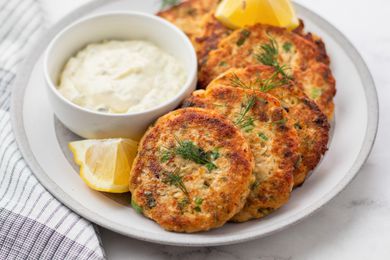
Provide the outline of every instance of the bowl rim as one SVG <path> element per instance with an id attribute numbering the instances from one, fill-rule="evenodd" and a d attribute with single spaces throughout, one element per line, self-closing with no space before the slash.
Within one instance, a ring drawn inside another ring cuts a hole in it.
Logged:
<path id="1" fill-rule="evenodd" d="M 139 116 L 157 112 L 167 106 L 180 100 L 183 96 L 197 81 L 197 77 L 198 65 L 196 52 L 188 36 L 173 24 L 157 16 L 150 14 L 137 11 L 110 11 L 93 15 L 89 15 L 83 18 L 77 20 L 64 28 L 53 37 L 44 53 L 43 63 L 44 77 L 49 90 L 63 103 L 80 112 L 81 112 L 97 116 L 112 117 L 118 118 L 132 116 Z M 83 107 L 76 104 L 64 97 L 58 90 L 55 84 L 49 75 L 49 70 L 48 61 L 53 54 L 55 45 L 61 37 L 75 28 L 82 25 L 84 23 L 99 19 L 103 19 L 107 17 L 111 17 L 114 16 L 133 16 L 140 17 L 143 19 L 148 19 L 153 20 L 172 30 L 181 38 L 182 38 L 188 48 L 191 61 L 191 67 L 186 80 L 177 94 L 156 106 L 141 111 L 137 111 L 122 113 L 101 112 Z"/>

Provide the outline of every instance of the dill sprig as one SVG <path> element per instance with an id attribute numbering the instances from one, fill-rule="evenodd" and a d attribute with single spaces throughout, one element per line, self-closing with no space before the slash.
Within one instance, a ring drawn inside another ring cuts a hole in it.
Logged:
<path id="1" fill-rule="evenodd" d="M 287 122 L 287 118 L 285 118 L 275 121 L 272 122 L 272 125 L 283 125 Z"/>
<path id="2" fill-rule="evenodd" d="M 172 6 L 176 5 L 180 3 L 180 0 L 163 0 L 161 6 L 162 9 Z"/>
<path id="3" fill-rule="evenodd" d="M 245 117 L 245 121 L 244 119 L 241 124 L 237 125 L 239 127 L 245 131 L 245 132 L 249 132 L 252 131 L 255 125 L 254 126 L 254 121 L 253 117 L 247 117 L 246 119 Z"/>
<path id="4" fill-rule="evenodd" d="M 240 36 L 236 43 L 236 45 L 240 47 L 241 46 L 244 44 L 250 35 L 252 33 L 249 30 L 245 29 L 244 29 L 240 32 Z"/>
<path id="5" fill-rule="evenodd" d="M 270 91 L 275 88 L 283 85 L 286 84 L 286 81 L 282 79 L 281 81 L 278 77 L 279 73 L 280 72 L 276 71 L 267 79 L 262 79 L 259 77 L 256 78 L 256 80 L 249 82 L 245 82 L 240 79 L 237 74 L 233 73 L 231 79 L 230 77 L 230 82 L 232 86 L 240 88 L 249 89 L 256 89 L 262 92 L 266 92 Z"/>
<path id="6" fill-rule="evenodd" d="M 181 156 L 183 159 L 190 160 L 198 164 L 205 165 L 206 168 L 210 171 L 217 168 L 217 167 L 212 161 L 212 159 L 216 159 L 219 157 L 219 153 L 217 151 L 211 152 L 207 152 L 205 151 L 201 148 L 193 143 L 193 142 L 185 140 L 183 141 L 176 138 L 178 145 L 174 150 L 174 154 Z"/>
<path id="7" fill-rule="evenodd" d="M 262 80 L 258 77 L 253 81 L 251 81 L 247 83 L 241 80 L 236 73 L 232 73 L 232 78 L 230 78 L 230 82 L 233 87 L 235 87 L 247 89 L 255 89 L 260 84 L 262 84 Z"/>
<path id="8" fill-rule="evenodd" d="M 278 80 L 279 71 L 275 71 L 268 79 L 262 80 L 261 81 L 259 85 L 259 90 L 262 92 L 266 92 L 270 91 L 275 88 L 283 85 L 287 83 L 284 79 L 280 80 L 279 78 Z"/>
<path id="9" fill-rule="evenodd" d="M 160 161 L 163 163 L 168 162 L 173 156 L 173 154 L 171 150 L 166 148 L 160 150 Z"/>
<path id="10" fill-rule="evenodd" d="M 201 212 L 201 206 L 203 202 L 203 199 L 199 197 L 196 197 L 194 203 L 195 201 L 195 205 L 194 210 L 197 212 Z"/>
<path id="11" fill-rule="evenodd" d="M 238 117 L 234 122 L 235 125 L 240 128 L 245 130 L 247 132 L 251 131 L 254 127 L 254 121 L 253 117 L 247 115 L 248 113 L 256 103 L 256 97 L 254 96 L 248 97 L 246 102 L 242 104 L 240 112 Z"/>
<path id="12" fill-rule="evenodd" d="M 163 182 L 167 184 L 172 185 L 178 188 L 187 196 L 188 196 L 188 192 L 186 187 L 182 179 L 182 177 L 180 174 L 180 170 L 178 169 L 177 168 L 174 172 L 170 173 L 166 173 L 166 175 L 164 179 L 163 178 Z"/>
<path id="13" fill-rule="evenodd" d="M 230 78 L 230 82 L 232 86 L 240 88 L 245 88 L 243 89 L 252 88 L 250 87 L 252 86 L 248 85 L 241 80 L 236 73 L 232 73 L 232 78 Z"/>
<path id="14" fill-rule="evenodd" d="M 273 67 L 283 78 L 283 80 L 286 84 L 290 79 L 291 81 L 291 76 L 285 71 L 289 69 L 289 67 L 285 65 L 281 65 L 278 61 L 278 54 L 279 56 L 278 46 L 275 40 L 270 36 L 269 37 L 269 43 L 261 45 L 255 54 L 255 57 L 261 64 Z"/>
<path id="15" fill-rule="evenodd" d="M 259 133 L 258 134 L 258 135 L 262 140 L 267 141 L 270 139 L 263 133 L 261 132 Z"/>
<path id="16" fill-rule="evenodd" d="M 285 42 L 282 47 L 284 48 L 282 49 L 286 52 L 290 52 L 290 51 L 292 47 L 293 46 L 291 42 Z"/>

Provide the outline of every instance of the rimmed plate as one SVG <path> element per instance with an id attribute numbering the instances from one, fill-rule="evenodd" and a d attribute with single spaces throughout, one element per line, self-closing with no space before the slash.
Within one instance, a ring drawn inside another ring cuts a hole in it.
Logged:
<path id="1" fill-rule="evenodd" d="M 154 13 L 159 9 L 159 0 L 124 0 L 110 1 L 98 0 L 84 6 L 67 16 L 51 29 L 49 33 L 41 39 L 27 59 L 24 68 L 20 71 L 12 92 L 12 119 L 17 141 L 26 161 L 42 184 L 59 200 L 85 218 L 106 228 L 137 239 L 164 244 L 190 246 L 212 246 L 242 242 L 268 235 L 287 227 L 307 217 L 337 195 L 356 175 L 370 153 L 376 135 L 378 123 L 378 103 L 374 82 L 364 62 L 354 47 L 338 30 L 316 14 L 300 5 L 296 5 L 298 16 L 304 19 L 307 29 L 321 36 L 325 41 L 332 63 L 332 69 L 337 82 L 337 89 L 335 117 L 336 122 L 333 126 L 333 135 L 328 152 L 313 174 L 303 186 L 293 191 L 289 204 L 267 218 L 240 224 L 228 224 L 219 229 L 197 234 L 181 234 L 166 232 L 153 222 L 135 213 L 129 205 L 130 195 L 117 196 L 91 191 L 78 176 L 77 167 L 72 163 L 70 152 L 67 148 L 67 142 L 79 139 L 56 120 L 46 97 L 42 64 L 42 55 L 52 37 L 68 24 L 87 15 L 116 10 L 133 10 Z"/>

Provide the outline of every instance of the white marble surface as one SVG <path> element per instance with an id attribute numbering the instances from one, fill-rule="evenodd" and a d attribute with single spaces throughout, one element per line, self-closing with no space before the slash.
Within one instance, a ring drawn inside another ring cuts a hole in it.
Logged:
<path id="1" fill-rule="evenodd" d="M 381 108 L 381 116 L 380 127 L 376 144 L 368 161 L 356 179 L 336 198 L 315 214 L 295 226 L 271 236 L 242 244 L 211 248 L 185 248 L 156 245 L 139 241 L 122 236 L 101 228 L 103 244 L 109 259 L 225 259 L 291 260 L 332 259 L 355 260 L 366 259 L 385 260 L 390 258 L 390 168 L 388 162 L 390 158 L 389 148 L 390 144 L 390 116 L 384 112 L 390 112 L 390 0 L 296 0 L 300 3 L 308 7 L 324 17 L 338 28 L 352 41 L 368 64 L 377 85 Z M 61 1 L 59 9 L 59 0 L 40 0 L 45 3 L 49 16 L 48 20 L 53 23 L 67 13 L 88 0 L 73 0 Z"/>

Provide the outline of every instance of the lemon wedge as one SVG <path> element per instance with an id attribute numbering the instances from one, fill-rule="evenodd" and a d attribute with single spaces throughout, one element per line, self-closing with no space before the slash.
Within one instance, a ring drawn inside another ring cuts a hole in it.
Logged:
<path id="1" fill-rule="evenodd" d="M 69 143 L 69 147 L 73 154 L 75 162 L 80 166 L 80 176 L 89 187 L 95 190 L 113 193 L 124 193 L 129 191 L 129 177 L 132 164 L 137 152 L 138 143 L 129 139 L 106 139 L 104 140 L 86 140 L 73 142 Z"/>
<path id="2" fill-rule="evenodd" d="M 296 16 L 290 0 L 223 0 L 218 7 L 215 15 L 218 20 L 226 26 L 232 29 L 248 26 L 259 23 L 288 28 L 289 29 L 294 29 L 299 25 L 299 21 Z"/>

